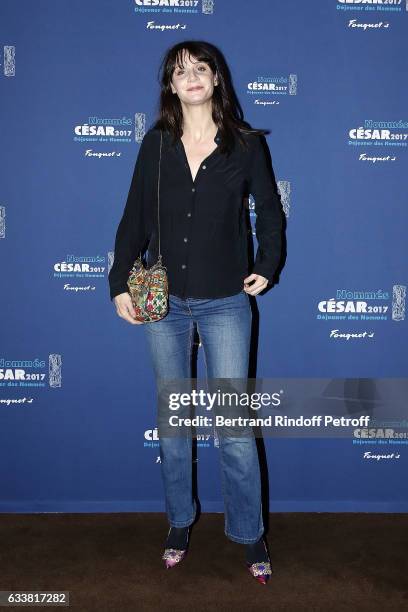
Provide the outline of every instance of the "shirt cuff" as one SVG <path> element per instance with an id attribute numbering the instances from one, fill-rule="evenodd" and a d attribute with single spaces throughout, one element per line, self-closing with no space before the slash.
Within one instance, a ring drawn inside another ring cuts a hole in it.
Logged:
<path id="1" fill-rule="evenodd" d="M 126 282 L 124 285 L 112 287 L 110 289 L 110 297 L 111 301 L 118 295 L 130 291 Z"/>
<path id="2" fill-rule="evenodd" d="M 261 275 L 262 276 L 266 278 L 270 284 L 271 284 L 275 275 L 275 270 L 271 270 L 271 268 L 262 264 L 258 263 L 256 263 L 252 269 L 252 273 Z"/>

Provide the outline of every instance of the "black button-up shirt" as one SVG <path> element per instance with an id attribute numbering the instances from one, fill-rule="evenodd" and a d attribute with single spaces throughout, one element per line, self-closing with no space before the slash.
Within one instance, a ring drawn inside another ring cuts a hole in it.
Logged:
<path id="1" fill-rule="evenodd" d="M 267 144 L 264 137 L 252 134 L 244 134 L 250 148 L 246 151 L 237 141 L 230 156 L 221 154 L 218 147 L 203 160 L 193 181 L 184 146 L 180 137 L 173 146 L 170 133 L 163 132 L 160 184 L 160 248 L 163 263 L 167 269 L 170 293 L 181 297 L 208 298 L 226 297 L 240 292 L 244 286 L 244 278 L 252 272 L 264 276 L 271 282 L 279 263 L 281 250 L 282 211 L 264 148 Z M 136 257 L 147 246 L 147 268 L 156 263 L 158 254 L 157 193 L 160 134 L 158 129 L 151 128 L 146 133 L 140 146 L 126 203 L 116 234 L 113 263 L 109 274 L 110 298 L 126 291 L 129 272 Z M 253 268 L 249 270 L 248 251 L 248 239 L 252 234 L 245 200 L 251 193 L 254 199 L 256 216 L 255 229 L 258 247 Z M 220 129 L 214 141 L 220 143 Z"/>

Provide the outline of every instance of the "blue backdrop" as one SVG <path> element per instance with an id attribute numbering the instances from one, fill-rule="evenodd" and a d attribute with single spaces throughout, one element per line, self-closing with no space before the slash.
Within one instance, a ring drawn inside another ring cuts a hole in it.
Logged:
<path id="1" fill-rule="evenodd" d="M 407 376 L 407 328 L 405 318 L 407 243 L 407 131 L 405 75 L 407 16 L 405 1 L 320 0 L 298 1 L 195 0 L 159 2 L 151 0 L 2 1 L 0 9 L 1 93 L 1 151 L 0 244 L 2 297 L 0 361 L 0 511 L 164 511 L 157 436 L 155 432 L 154 382 L 141 326 L 131 326 L 118 317 L 109 298 L 107 276 L 112 261 L 115 230 L 122 213 L 139 145 L 157 114 L 159 63 L 167 47 L 183 39 L 205 39 L 219 46 L 227 58 L 246 119 L 255 127 L 269 128 L 268 144 L 287 220 L 287 259 L 278 284 L 256 301 L 260 316 L 257 378 L 305 379 L 323 379 L 339 383 L 337 389 L 346 390 L 348 379 L 369 379 L 371 391 L 382 378 L 394 379 L 399 399 L 406 397 L 397 380 Z M 363 437 L 355 431 L 343 438 L 266 438 L 270 511 L 408 511 L 406 438 L 392 444 L 382 440 L 380 427 L 367 440 L 370 451 L 394 456 L 368 461 Z M 217 448 L 211 439 L 198 447 L 199 493 L 203 511 L 222 511 Z M 201 346 L 198 351 L 198 373 L 205 376 Z"/>

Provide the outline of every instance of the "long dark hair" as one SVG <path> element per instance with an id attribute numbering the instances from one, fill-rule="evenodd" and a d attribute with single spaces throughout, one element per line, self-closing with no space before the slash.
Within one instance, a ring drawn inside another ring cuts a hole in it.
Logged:
<path id="1" fill-rule="evenodd" d="M 264 134 L 267 130 L 252 128 L 243 118 L 243 112 L 233 87 L 230 72 L 224 57 L 217 47 L 207 42 L 198 40 L 186 40 L 178 43 L 167 50 L 160 65 L 158 78 L 161 88 L 158 113 L 158 117 L 152 128 L 166 130 L 173 136 L 173 142 L 182 135 L 183 112 L 178 96 L 173 94 L 170 85 L 174 69 L 178 66 L 182 67 L 183 54 L 186 50 L 188 55 L 208 64 L 214 74 L 218 74 L 218 84 L 214 89 L 212 100 L 212 117 L 214 122 L 220 130 L 220 152 L 230 152 L 232 148 L 235 134 L 244 147 L 248 145 L 241 134 Z"/>

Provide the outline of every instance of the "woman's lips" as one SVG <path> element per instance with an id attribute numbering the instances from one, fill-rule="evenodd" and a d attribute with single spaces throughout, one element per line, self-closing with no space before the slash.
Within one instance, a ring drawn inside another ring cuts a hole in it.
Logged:
<path id="1" fill-rule="evenodd" d="M 197 90 L 202 89 L 202 86 L 198 86 L 196 87 L 190 88 L 186 91 L 193 91 Z"/>

